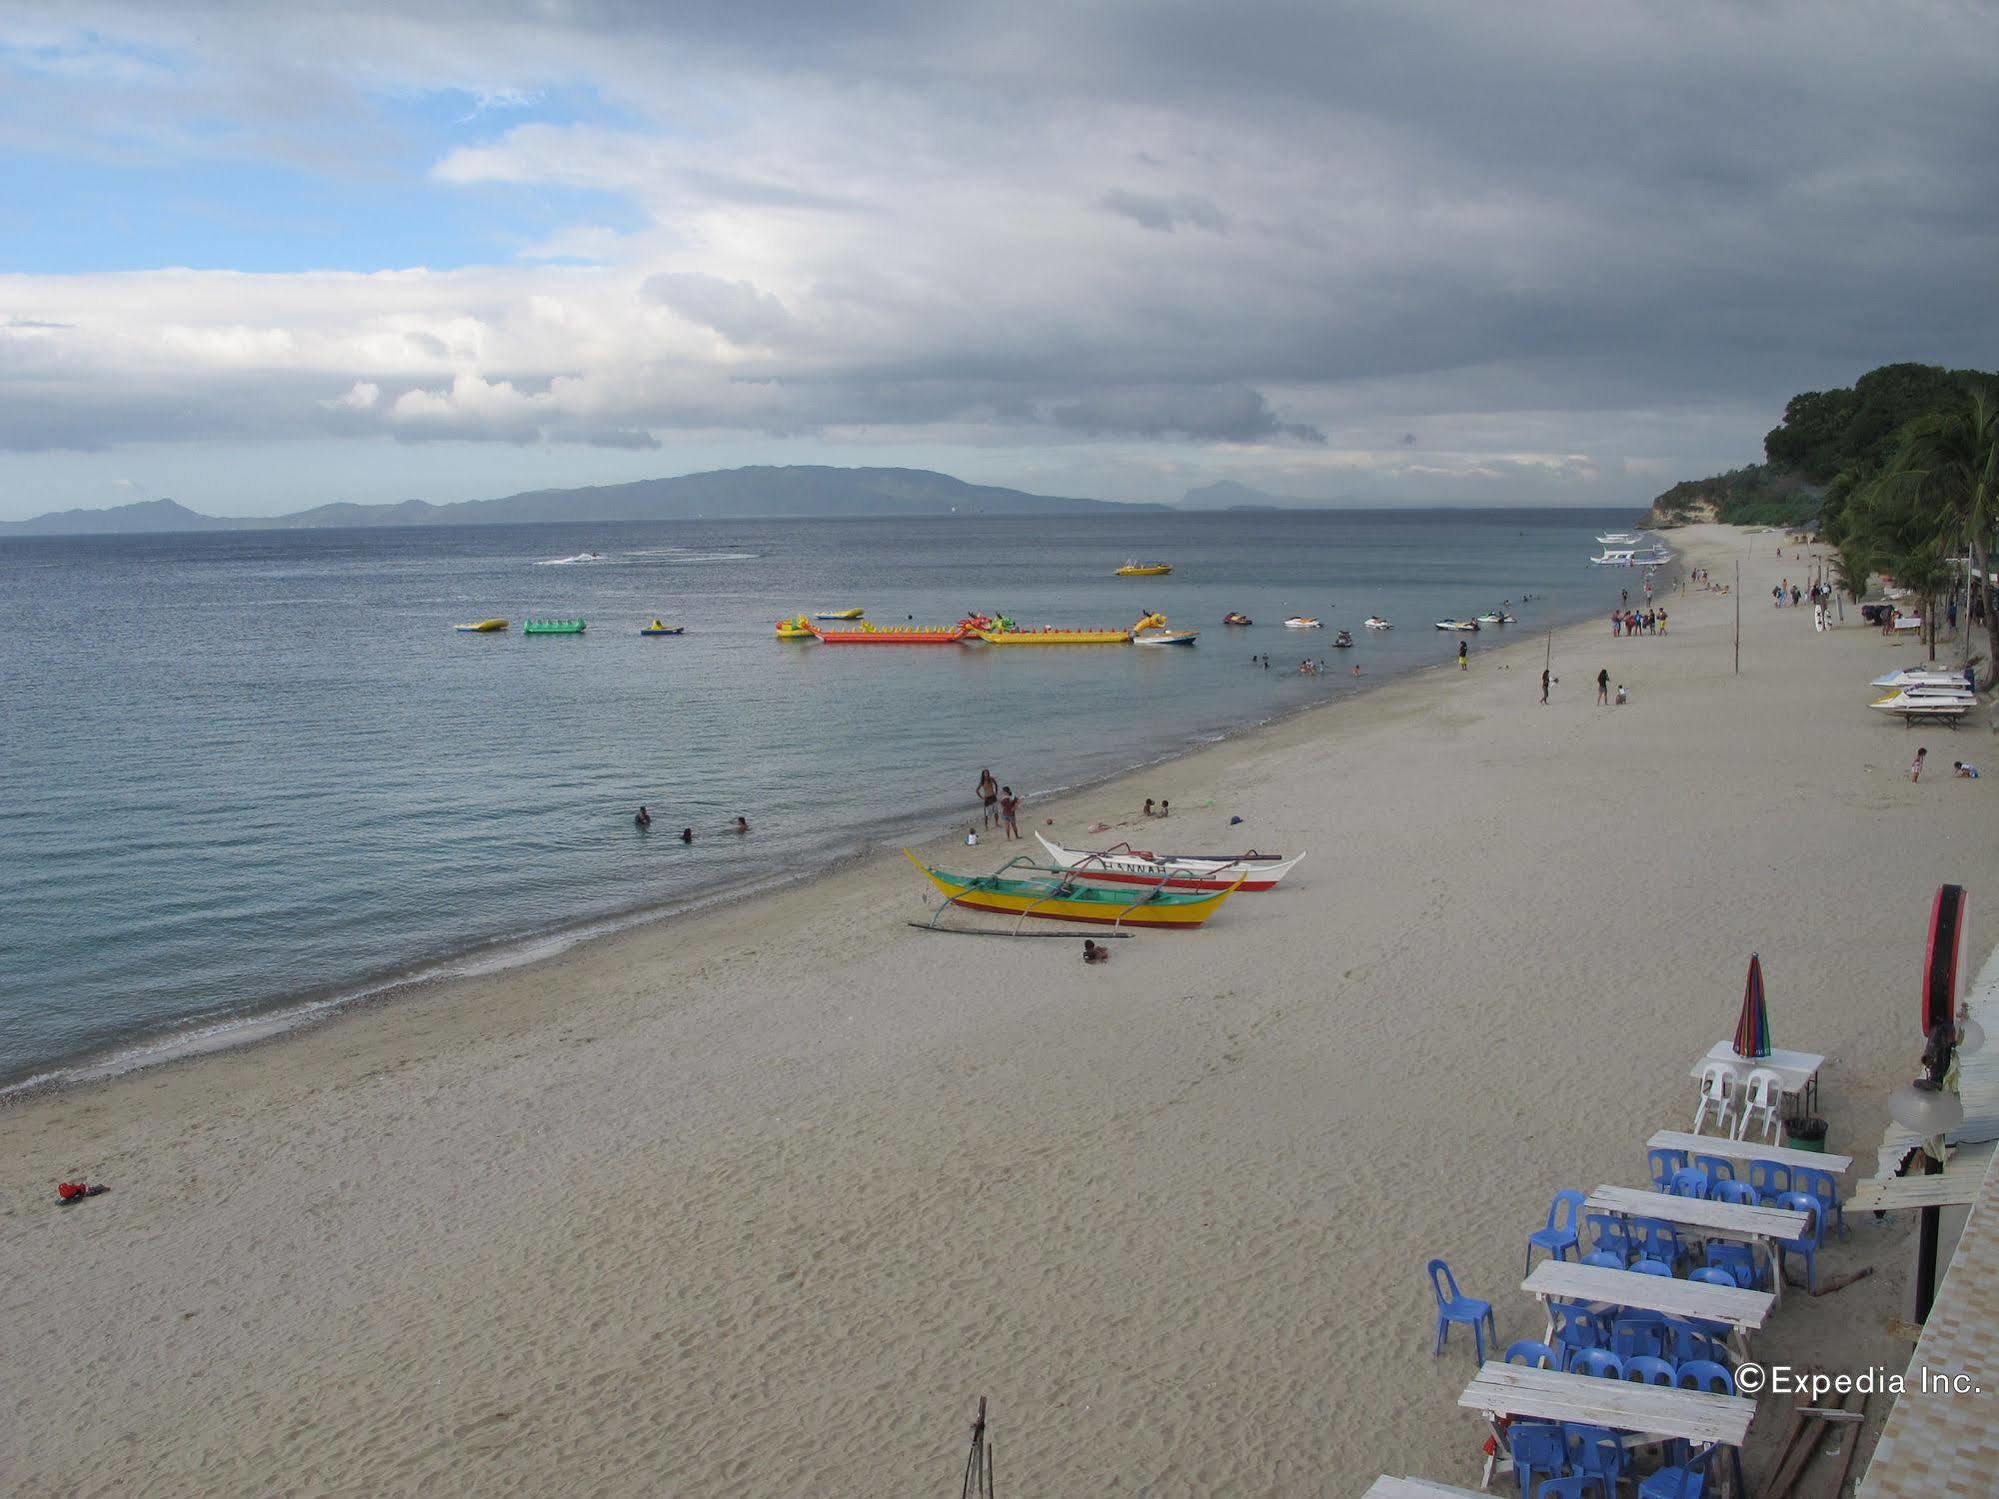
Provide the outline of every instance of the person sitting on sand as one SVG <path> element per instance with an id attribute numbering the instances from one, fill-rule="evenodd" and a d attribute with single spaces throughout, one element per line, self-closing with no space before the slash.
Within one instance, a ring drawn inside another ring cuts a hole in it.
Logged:
<path id="1" fill-rule="evenodd" d="M 732 831 L 738 834 L 746 834 L 750 831 L 746 816 L 737 815 Z"/>
<path id="2" fill-rule="evenodd" d="M 1155 804 L 1153 798 L 1147 798 L 1144 803 L 1143 810 L 1143 815 L 1149 818 L 1158 815 L 1155 811 Z"/>
<path id="3" fill-rule="evenodd" d="M 979 841 L 977 829 L 968 827 L 968 831 L 965 840 L 965 846 L 976 846 Z"/>
<path id="4" fill-rule="evenodd" d="M 1625 705 L 1628 701 L 1626 689 L 1623 684 L 1618 684 L 1616 688 L 1614 703 L 1616 705 Z"/>
<path id="5" fill-rule="evenodd" d="M 1967 762 L 1953 761 L 1953 768 L 1954 778 L 1979 778 L 1979 772 L 1975 767 Z"/>
<path id="6" fill-rule="evenodd" d="M 1163 818 L 1170 815 L 1170 802 L 1166 800 L 1162 799 L 1160 803 L 1158 815 Z"/>
<path id="7" fill-rule="evenodd" d="M 1089 964 L 1106 963 L 1109 959 L 1110 954 L 1107 947 L 1096 943 L 1093 939 L 1085 939 L 1084 946 L 1084 961 Z"/>
<path id="8" fill-rule="evenodd" d="M 694 840 L 694 834 L 691 827 L 684 827 L 679 837 L 682 842 L 690 845 Z"/>
<path id="9" fill-rule="evenodd" d="M 635 825 L 642 829 L 649 828 L 652 821 L 648 809 L 642 804 L 635 815 L 634 819 Z"/>

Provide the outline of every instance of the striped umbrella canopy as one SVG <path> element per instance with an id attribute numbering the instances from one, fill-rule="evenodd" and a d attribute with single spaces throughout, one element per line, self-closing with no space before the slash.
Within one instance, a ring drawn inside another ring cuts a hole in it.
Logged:
<path id="1" fill-rule="evenodd" d="M 1733 1042 L 1733 1048 L 1738 1057 L 1759 1058 L 1770 1056 L 1772 1048 L 1760 955 L 1753 953 L 1750 959 L 1741 1010 Z"/>

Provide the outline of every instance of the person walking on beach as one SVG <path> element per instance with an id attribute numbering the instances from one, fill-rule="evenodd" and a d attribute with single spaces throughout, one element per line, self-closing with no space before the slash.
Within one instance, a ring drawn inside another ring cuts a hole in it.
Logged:
<path id="1" fill-rule="evenodd" d="M 1016 822 L 1016 818 L 1020 799 L 1013 794 L 1010 787 L 1003 788 L 999 805 L 1002 813 L 1004 834 L 1007 839 L 1016 839 L 1020 837 Z"/>
<path id="2" fill-rule="evenodd" d="M 1461 671 L 1468 670 L 1468 644 L 1461 641 L 1458 648 L 1458 661 Z"/>
<path id="3" fill-rule="evenodd" d="M 1597 680 L 1598 688 L 1597 704 L 1604 705 L 1608 703 L 1609 674 L 1606 668 L 1600 670 Z"/>
<path id="4" fill-rule="evenodd" d="M 1549 702 L 1549 692 L 1551 677 L 1550 670 L 1544 667 L 1544 671 L 1541 675 L 1541 689 L 1540 704 L 1546 706 Z"/>
<path id="5" fill-rule="evenodd" d="M 1621 638 L 1623 623 L 1623 614 L 1621 608 L 1612 612 L 1613 638 Z"/>
<path id="6" fill-rule="evenodd" d="M 983 825 L 990 827 L 998 821 L 997 803 L 999 792 L 999 786 L 989 769 L 982 769 L 977 787 L 977 793 L 981 801 L 983 810 Z"/>
<path id="7" fill-rule="evenodd" d="M 1912 783 L 1919 781 L 1924 766 L 1927 753 L 1926 747 L 1919 747 L 1910 769 L 1910 779 Z"/>

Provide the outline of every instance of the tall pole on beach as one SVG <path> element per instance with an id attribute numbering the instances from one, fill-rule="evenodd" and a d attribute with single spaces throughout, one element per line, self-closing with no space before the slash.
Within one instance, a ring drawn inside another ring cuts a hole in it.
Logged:
<path id="1" fill-rule="evenodd" d="M 1739 675 L 1740 669 L 1740 633 L 1741 611 L 1740 580 L 1740 564 L 1739 559 L 1735 562 L 1735 577 L 1733 590 L 1735 601 L 1734 670 L 1734 674 Z"/>

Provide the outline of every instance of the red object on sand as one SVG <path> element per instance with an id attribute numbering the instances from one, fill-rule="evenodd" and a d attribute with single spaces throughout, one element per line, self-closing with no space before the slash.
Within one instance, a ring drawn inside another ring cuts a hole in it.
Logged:
<path id="1" fill-rule="evenodd" d="M 62 1200 L 67 1201 L 82 1197 L 88 1191 L 85 1183 L 77 1183 L 63 1182 L 58 1185 L 59 1196 Z"/>

